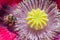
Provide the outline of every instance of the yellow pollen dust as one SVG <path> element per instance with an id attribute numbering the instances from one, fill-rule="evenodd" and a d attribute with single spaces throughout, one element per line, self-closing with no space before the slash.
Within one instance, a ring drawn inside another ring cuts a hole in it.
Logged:
<path id="1" fill-rule="evenodd" d="M 31 9 L 33 10 L 30 12 L 29 11 L 26 19 L 27 19 L 27 24 L 28 24 L 30 28 L 37 30 L 40 30 L 46 27 L 48 20 L 48 16 L 44 10 L 40 10 L 39 8 L 35 9 Z"/>

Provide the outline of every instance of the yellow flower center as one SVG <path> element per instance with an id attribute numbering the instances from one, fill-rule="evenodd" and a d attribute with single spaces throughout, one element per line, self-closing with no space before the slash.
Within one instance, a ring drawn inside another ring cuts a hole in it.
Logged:
<path id="1" fill-rule="evenodd" d="M 27 13 L 29 14 L 28 15 L 26 19 L 27 19 L 27 24 L 31 26 L 28 26 L 32 28 L 32 29 L 39 30 L 45 28 L 47 24 L 48 20 L 48 16 L 44 10 L 40 10 L 39 8 L 37 9 L 32 9 L 32 11 Z"/>

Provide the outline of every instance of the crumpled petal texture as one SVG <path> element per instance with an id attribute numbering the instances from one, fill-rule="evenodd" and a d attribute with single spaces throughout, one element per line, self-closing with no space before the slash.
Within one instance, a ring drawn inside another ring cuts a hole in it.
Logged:
<path id="1" fill-rule="evenodd" d="M 60 9 L 60 0 L 55 0 L 57 4 L 59 11 Z"/>
<path id="2" fill-rule="evenodd" d="M 10 32 L 5 28 L 2 26 L 0 28 L 0 40 L 14 40 L 14 39 L 16 35 L 15 34 Z"/>
<path id="3" fill-rule="evenodd" d="M 0 4 L 6 4 L 10 5 L 21 2 L 22 1 L 24 0 L 0 0 Z"/>

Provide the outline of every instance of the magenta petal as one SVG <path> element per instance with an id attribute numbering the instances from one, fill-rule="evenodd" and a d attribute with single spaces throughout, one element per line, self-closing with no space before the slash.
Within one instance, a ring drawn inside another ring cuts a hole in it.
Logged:
<path id="1" fill-rule="evenodd" d="M 9 32 L 6 28 L 0 27 L 0 40 L 14 40 L 14 39 L 16 35 L 13 33 Z"/>

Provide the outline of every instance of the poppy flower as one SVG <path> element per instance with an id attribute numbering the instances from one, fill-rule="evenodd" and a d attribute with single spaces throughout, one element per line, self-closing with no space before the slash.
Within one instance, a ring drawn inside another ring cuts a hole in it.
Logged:
<path id="1" fill-rule="evenodd" d="M 13 32 L 7 31 L 9 30 L 3 27 L 5 26 L 0 26 L 0 40 L 14 40 L 14 39 L 16 35 L 17 34 L 11 33 Z"/>
<path id="2" fill-rule="evenodd" d="M 14 29 L 15 27 L 14 31 L 16 31 L 19 36 L 19 39 L 22 40 L 53 40 L 54 38 L 53 37 L 57 34 L 56 31 L 57 33 L 57 28 L 60 26 L 58 17 L 57 16 L 59 12 L 58 13 L 59 9 L 58 11 L 56 3 L 48 0 L 30 0 L 27 2 L 25 1 L 21 2 L 21 5 L 20 3 L 17 5 L 11 8 L 11 13 L 15 18 L 16 16 L 17 22 L 15 24 Z"/>

